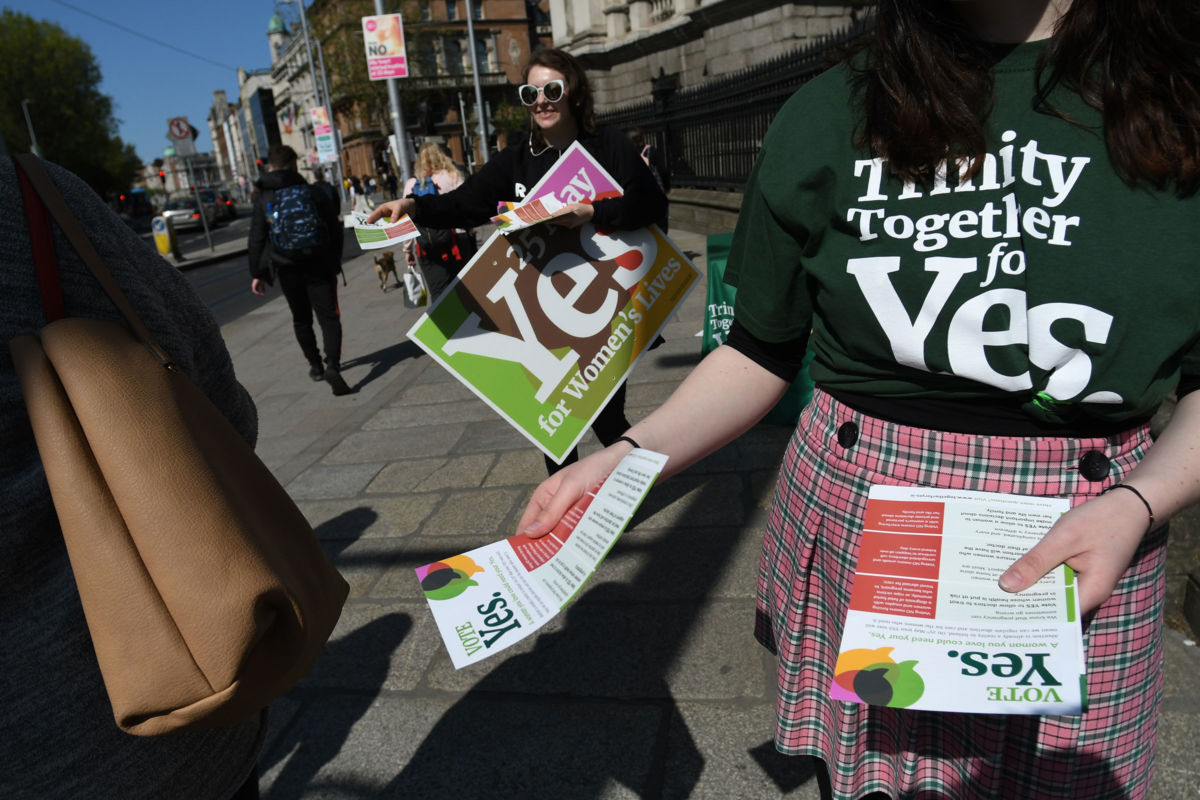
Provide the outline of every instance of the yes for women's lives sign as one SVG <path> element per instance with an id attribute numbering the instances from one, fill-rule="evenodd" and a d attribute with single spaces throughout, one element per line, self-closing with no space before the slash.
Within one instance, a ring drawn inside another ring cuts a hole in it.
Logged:
<path id="1" fill-rule="evenodd" d="M 683 253 L 655 226 L 634 231 L 600 232 L 591 223 L 574 229 L 542 223 L 510 233 L 495 233 L 407 335 L 559 464 L 580 439 L 698 279 L 698 272 Z M 620 196 L 622 189 L 577 142 L 532 190 L 525 204 L 549 196 L 561 204 Z"/>

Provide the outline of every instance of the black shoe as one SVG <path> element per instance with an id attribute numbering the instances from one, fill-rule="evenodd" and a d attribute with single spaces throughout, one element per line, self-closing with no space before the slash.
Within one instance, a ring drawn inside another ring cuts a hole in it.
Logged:
<path id="1" fill-rule="evenodd" d="M 315 363 L 310 366 L 309 375 L 312 380 L 316 382 L 323 381 L 325 373 L 323 368 L 320 363 Z"/>
<path id="2" fill-rule="evenodd" d="M 335 396 L 340 396 L 352 393 L 352 389 L 345 382 L 337 368 L 330 366 L 324 370 L 324 380 L 331 386 L 332 392 Z"/>

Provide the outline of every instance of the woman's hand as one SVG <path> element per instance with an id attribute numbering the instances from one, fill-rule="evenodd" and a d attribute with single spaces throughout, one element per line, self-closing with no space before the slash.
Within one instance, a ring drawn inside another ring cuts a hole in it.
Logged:
<path id="1" fill-rule="evenodd" d="M 1059 564 L 1065 563 L 1078 573 L 1080 611 L 1085 614 L 1095 609 L 1108 599 L 1130 563 L 1147 529 L 1148 517 L 1146 508 L 1133 492 L 1117 490 L 1091 499 L 1073 508 L 1055 523 L 1041 541 L 1013 564 L 999 579 L 1001 588 L 1011 592 L 1018 592 L 1028 588 Z"/>
<path id="2" fill-rule="evenodd" d="M 387 222 L 395 222 L 403 216 L 411 213 L 415 207 L 415 201 L 411 198 L 404 198 L 386 202 L 376 207 L 368 217 L 366 221 L 371 223 L 386 216 Z"/>
<path id="3" fill-rule="evenodd" d="M 584 203 L 573 203 L 566 206 L 567 212 L 553 218 L 549 220 L 550 223 L 561 226 L 571 228 L 577 228 L 591 220 L 594 213 L 594 207 L 589 203 Z"/>
<path id="4" fill-rule="evenodd" d="M 532 538 L 539 538 L 550 532 L 566 513 L 588 490 L 602 481 L 632 448 L 626 443 L 619 442 L 562 469 L 542 482 L 535 490 L 518 524 L 517 531 Z"/>

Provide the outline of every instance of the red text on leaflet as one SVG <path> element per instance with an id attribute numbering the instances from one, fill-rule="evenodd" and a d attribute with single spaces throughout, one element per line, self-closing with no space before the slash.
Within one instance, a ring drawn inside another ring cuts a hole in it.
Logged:
<path id="1" fill-rule="evenodd" d="M 542 565 L 556 554 L 568 539 L 594 498 L 599 484 L 573 505 L 563 517 L 553 530 L 543 537 L 536 539 L 520 534 L 507 539 L 515 554 L 527 571 L 531 571 Z"/>
<path id="2" fill-rule="evenodd" d="M 868 532 L 863 535 L 857 569 L 861 573 L 871 573 L 936 580 L 939 575 L 942 536 L 900 534 Z"/>
<path id="3" fill-rule="evenodd" d="M 864 521 L 864 529 L 904 533 L 942 533 L 944 504 L 940 502 L 897 501 L 870 499 L 867 505 Z"/>
<path id="4" fill-rule="evenodd" d="M 919 581 L 893 577 L 860 574 L 855 576 L 849 608 L 858 611 L 931 619 L 935 617 L 938 583 L 930 581 Z"/>

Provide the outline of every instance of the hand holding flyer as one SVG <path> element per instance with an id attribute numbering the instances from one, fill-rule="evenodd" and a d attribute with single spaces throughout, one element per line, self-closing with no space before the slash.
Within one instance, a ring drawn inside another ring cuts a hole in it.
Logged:
<path id="1" fill-rule="evenodd" d="M 363 249 L 376 249 L 396 245 L 419 236 L 420 232 L 409 216 L 405 215 L 395 222 L 390 222 L 383 218 L 373 223 L 366 222 L 368 214 L 360 212 L 352 212 L 355 234 L 358 245 Z"/>
<path id="2" fill-rule="evenodd" d="M 559 613 L 584 585 L 622 533 L 665 464 L 667 456 L 637 448 L 629 453 L 601 484 L 583 497 L 547 536 L 535 539 L 519 535 L 417 568 L 416 574 L 455 668 L 479 661 L 524 639 Z"/>
<path id="3" fill-rule="evenodd" d="M 1074 571 L 1062 564 L 1024 593 L 1008 594 L 998 587 L 997 578 L 1008 565 L 1039 539 L 1069 507 L 1067 499 L 874 485 L 869 494 L 859 559 L 830 695 L 837 700 L 899 708 L 1001 714 L 1079 714 L 1086 704 L 1084 655 Z"/>

